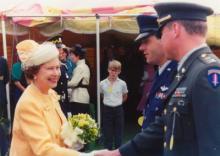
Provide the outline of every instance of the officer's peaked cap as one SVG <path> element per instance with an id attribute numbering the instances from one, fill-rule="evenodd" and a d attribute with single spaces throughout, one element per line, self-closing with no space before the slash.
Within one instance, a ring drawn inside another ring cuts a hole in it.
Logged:
<path id="1" fill-rule="evenodd" d="M 140 16 L 136 16 L 138 17 L 136 18 L 139 29 L 139 34 L 136 38 L 135 41 L 140 41 L 142 39 L 146 38 L 156 32 L 157 32 L 158 29 L 157 16 L 151 15 L 138 15 Z"/>
<path id="2" fill-rule="evenodd" d="M 47 41 L 51 42 L 55 44 L 57 48 L 62 48 L 62 35 L 60 34 L 53 36 L 47 39 Z"/>
<path id="3" fill-rule="evenodd" d="M 179 20 L 191 20 L 206 21 L 208 16 L 212 14 L 213 14 L 213 10 L 209 7 L 198 4 L 193 3 L 177 2 L 166 2 L 168 3 L 162 2 L 164 3 L 158 3 L 154 5 L 154 7 L 158 15 L 158 19 L 157 21 L 159 25 L 160 29 L 167 23 L 170 21 Z"/>

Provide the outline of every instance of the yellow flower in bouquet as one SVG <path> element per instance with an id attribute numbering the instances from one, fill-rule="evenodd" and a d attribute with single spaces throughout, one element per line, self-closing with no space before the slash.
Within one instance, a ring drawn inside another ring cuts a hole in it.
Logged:
<path id="1" fill-rule="evenodd" d="M 65 144 L 70 147 L 75 149 L 79 149 L 83 147 L 83 144 L 89 143 L 96 140 L 98 138 L 99 134 L 99 129 L 94 119 L 91 118 L 90 115 L 86 114 L 77 114 L 79 115 L 75 115 L 68 117 L 68 122 L 63 125 L 61 132 L 61 136 L 63 139 Z"/>
<path id="2" fill-rule="evenodd" d="M 91 118 L 90 115 L 86 114 L 80 114 L 76 115 L 72 115 L 74 116 L 68 118 L 68 120 L 71 124 L 73 128 L 79 127 L 77 128 L 79 128 L 84 132 L 78 135 L 80 139 L 81 139 L 86 143 L 88 143 L 96 140 L 99 134 L 99 130 L 97 125 L 94 119 Z"/>

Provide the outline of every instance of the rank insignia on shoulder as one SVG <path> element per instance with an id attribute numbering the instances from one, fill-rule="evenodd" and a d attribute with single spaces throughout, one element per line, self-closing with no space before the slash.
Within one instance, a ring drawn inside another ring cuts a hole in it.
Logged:
<path id="1" fill-rule="evenodd" d="M 216 58 L 214 57 L 210 54 L 202 54 L 200 57 L 200 58 L 204 63 L 208 64 L 212 63 L 217 62 Z"/>
<path id="2" fill-rule="evenodd" d="M 213 88 L 217 88 L 220 84 L 220 68 L 218 67 L 212 67 L 214 68 L 210 68 L 208 71 L 208 81 L 211 85 Z"/>

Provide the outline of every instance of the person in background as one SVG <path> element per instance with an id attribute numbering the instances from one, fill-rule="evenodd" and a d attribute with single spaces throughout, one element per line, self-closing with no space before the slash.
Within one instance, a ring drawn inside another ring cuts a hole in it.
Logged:
<path id="1" fill-rule="evenodd" d="M 119 73 L 120 75 L 121 69 L 121 64 L 118 60 L 113 60 L 109 62 L 108 68 L 108 72 L 109 74 L 107 78 L 100 82 L 100 93 L 102 94 L 103 98 L 103 123 L 104 143 L 104 147 L 110 150 L 117 148 L 121 146 L 122 142 L 124 127 L 124 113 L 122 104 L 126 101 L 127 97 L 128 90 L 127 87 L 126 82 L 118 78 Z"/>
<path id="2" fill-rule="evenodd" d="M 12 123 L 14 118 L 14 113 L 16 105 L 20 97 L 24 91 L 26 87 L 27 87 L 29 82 L 28 81 L 24 74 L 23 69 L 21 62 L 21 59 L 24 59 L 19 57 L 21 56 L 18 53 L 20 53 L 21 52 L 17 51 L 18 57 L 18 62 L 17 62 L 12 65 L 11 78 L 11 103 L 10 107 L 11 111 L 11 115 Z"/>
<path id="3" fill-rule="evenodd" d="M 69 101 L 67 87 L 67 83 L 69 78 L 68 73 L 68 68 L 66 64 L 67 57 L 66 53 L 63 48 L 62 37 L 63 36 L 57 35 L 48 39 L 48 41 L 54 43 L 56 46 L 59 52 L 60 67 L 61 75 L 57 84 L 57 85 L 54 89 L 60 96 L 60 101 L 59 99 L 60 105 L 65 115 L 67 115 L 67 114 L 69 107 Z"/>
<path id="4" fill-rule="evenodd" d="M 76 68 L 74 69 L 72 78 L 71 79 L 68 83 L 68 87 L 72 89 L 70 93 L 70 110 L 72 114 L 85 113 L 90 113 L 90 108 L 89 104 L 90 102 L 90 98 L 88 90 L 89 85 L 90 81 L 90 70 L 87 64 L 86 65 L 85 55 L 86 51 L 80 46 L 77 45 L 70 49 L 70 57 L 72 61 L 76 64 Z"/>
<path id="5" fill-rule="evenodd" d="M 171 61 L 166 58 L 165 54 L 162 49 L 161 41 L 157 37 L 157 32 L 159 27 L 157 22 L 157 18 L 156 16 L 144 15 L 141 15 L 137 16 L 137 21 L 140 31 L 140 33 L 135 40 L 137 42 L 140 44 L 139 49 L 142 52 L 146 59 L 146 62 L 149 64 L 158 66 L 158 69 L 155 74 L 153 82 L 151 88 L 150 86 L 149 94 L 147 94 L 148 92 L 143 93 L 143 95 L 146 100 L 143 107 L 144 107 L 143 112 L 144 119 L 143 120 L 142 129 L 144 129 L 149 126 L 148 125 L 154 121 L 156 116 L 161 116 L 162 111 L 165 105 L 165 94 L 169 88 L 169 87 L 175 76 L 177 71 L 177 62 L 175 61 Z"/>
<path id="6" fill-rule="evenodd" d="M 147 98 L 150 92 L 150 87 L 151 89 L 154 78 L 156 70 L 155 68 L 156 68 L 155 66 L 147 63 L 146 60 L 145 61 L 146 63 L 144 64 L 143 73 L 141 80 L 139 87 L 140 86 L 139 92 L 142 94 L 140 95 L 142 95 L 140 100 L 136 109 L 137 109 L 138 112 L 142 112 L 143 114 L 143 110 L 145 106 Z"/>
<path id="7" fill-rule="evenodd" d="M 9 79 L 9 72 L 7 62 L 7 60 L 2 57 L 0 57 L 0 155 L 5 156 L 8 151 L 9 143 L 9 139 L 6 122 L 8 117 L 7 114 L 7 101 L 6 84 L 8 83 Z"/>
<path id="8" fill-rule="evenodd" d="M 71 80 L 73 73 L 74 68 L 75 70 L 76 64 L 70 59 L 69 54 L 69 49 L 71 49 L 65 46 L 67 45 L 62 44 L 62 48 L 65 56 L 65 63 L 67 67 L 67 73 L 69 78 L 67 79 L 70 80 Z"/>
<path id="9" fill-rule="evenodd" d="M 7 100 L 6 85 L 8 83 L 9 79 L 9 72 L 7 62 L 5 58 L 4 60 L 4 58 L 0 56 L 0 94 L 1 92 L 0 97 L 0 116 L 6 118 L 7 118 Z"/>
<path id="10" fill-rule="evenodd" d="M 13 126 L 11 147 L 10 148 L 10 156 L 80 156 L 93 156 L 93 153 L 82 153 L 72 149 L 68 149 L 61 138 L 60 134 L 63 123 L 66 122 L 66 118 L 62 111 L 58 102 L 59 98 L 56 92 L 52 88 L 56 87 L 58 81 L 60 76 L 60 61 L 58 57 L 59 52 L 54 44 L 46 42 L 40 45 L 32 40 L 25 40 L 21 42 L 16 46 L 18 51 L 22 51 L 24 52 L 19 54 L 25 56 L 21 61 L 24 67 L 24 71 L 27 77 L 31 80 L 31 84 L 26 88 L 24 92 L 20 98 L 16 107 Z"/>

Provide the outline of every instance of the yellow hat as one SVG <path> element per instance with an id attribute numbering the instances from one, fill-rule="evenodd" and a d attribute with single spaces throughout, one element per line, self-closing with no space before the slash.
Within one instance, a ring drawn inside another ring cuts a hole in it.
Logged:
<path id="1" fill-rule="evenodd" d="M 30 58 L 34 51 L 38 48 L 39 44 L 33 40 L 24 40 L 20 42 L 16 45 L 17 52 L 20 60 L 24 65 L 26 61 Z"/>
<path id="2" fill-rule="evenodd" d="M 19 57 L 24 67 L 26 68 L 43 64 L 55 58 L 58 58 L 59 52 L 55 45 L 52 43 L 48 42 L 42 43 L 44 44 L 39 44 L 32 40 L 25 40 L 21 42 L 16 46 L 18 53 Z"/>

